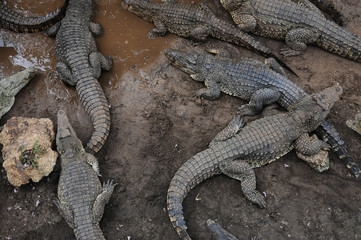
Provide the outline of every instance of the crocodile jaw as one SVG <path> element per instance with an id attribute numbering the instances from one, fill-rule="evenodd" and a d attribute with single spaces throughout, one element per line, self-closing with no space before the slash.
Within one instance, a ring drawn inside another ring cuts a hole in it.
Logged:
<path id="1" fill-rule="evenodd" d="M 77 151 L 84 151 L 81 141 L 78 139 L 76 134 L 70 123 L 65 111 L 61 110 L 59 110 L 57 115 L 58 119 L 57 121 L 58 127 L 57 134 L 56 138 L 57 150 L 60 154 L 64 154 L 67 149 L 71 149 Z"/>
<path id="2" fill-rule="evenodd" d="M 13 75 L 6 78 L 0 80 L 0 89 L 4 95 L 5 95 L 9 97 L 15 97 L 16 94 L 36 75 L 34 67 L 30 67 L 26 69 Z"/>

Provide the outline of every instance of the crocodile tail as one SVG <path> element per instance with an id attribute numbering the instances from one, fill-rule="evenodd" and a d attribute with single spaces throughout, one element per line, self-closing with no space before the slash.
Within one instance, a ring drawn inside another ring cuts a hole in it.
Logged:
<path id="1" fill-rule="evenodd" d="M 66 0 L 63 6 L 55 11 L 45 16 L 37 17 L 26 17 L 20 14 L 9 8 L 5 4 L 0 4 L 0 27 L 14 32 L 21 33 L 33 33 L 37 32 L 42 31 L 50 27 L 62 19 L 65 15 L 67 7 L 69 3 L 69 0 Z"/>
<path id="2" fill-rule="evenodd" d="M 217 223 L 210 219 L 207 220 L 207 225 L 210 230 L 211 230 L 212 234 L 215 238 L 215 239 L 220 240 L 238 240 L 235 236 L 230 233 L 223 228 Z"/>
<path id="3" fill-rule="evenodd" d="M 271 56 L 271 50 L 255 39 L 250 35 L 236 28 L 236 27 L 225 22 L 221 23 L 223 24 L 216 24 L 220 26 L 219 30 L 218 27 L 214 32 L 214 37 L 219 39 L 223 41 L 225 41 L 244 47 L 262 55 L 267 56 Z"/>
<path id="4" fill-rule="evenodd" d="M 319 37 L 316 42 L 318 46 L 330 52 L 349 59 L 356 61 L 361 62 L 361 38 L 355 34 L 352 33 L 340 26 L 331 21 L 328 21 L 326 26 L 329 26 L 322 31 Z"/>
<path id="5" fill-rule="evenodd" d="M 190 159 L 186 162 L 180 167 L 171 181 L 168 191 L 167 200 L 167 207 L 169 216 L 173 226 L 176 230 L 179 236 L 183 240 L 190 240 L 191 238 L 187 232 L 187 227 L 184 218 L 182 203 L 187 193 L 194 187 L 201 182 L 214 175 L 221 173 L 217 171 L 217 165 L 214 161 L 217 159 L 214 152 L 210 148 L 206 150 L 199 153 Z"/>
<path id="6" fill-rule="evenodd" d="M 332 124 L 326 121 L 323 121 L 320 126 L 316 129 L 316 134 L 331 146 L 332 149 L 339 158 L 345 162 L 347 167 L 350 171 L 357 179 L 361 180 L 361 172 L 360 168 L 356 162 L 354 162 L 352 158 L 348 155 L 346 147 L 343 141 L 340 137 L 339 134 L 335 128 Z"/>
<path id="7" fill-rule="evenodd" d="M 92 122 L 93 123 L 94 131 L 88 143 L 86 148 L 87 152 L 94 154 L 100 150 L 104 144 L 109 134 L 110 128 L 110 118 L 109 105 L 104 93 L 96 78 L 90 77 L 89 78 L 83 79 L 77 83 L 76 88 L 79 98 L 82 103 L 85 110 Z"/>
<path id="8" fill-rule="evenodd" d="M 214 22 L 217 22 L 217 26 L 222 26 L 215 29 L 213 33 L 213 37 L 220 39 L 220 40 L 229 42 L 246 48 L 266 57 L 271 57 L 278 61 L 283 67 L 295 75 L 298 76 L 295 72 L 284 63 L 276 56 L 273 54 L 269 48 L 265 46 L 260 42 L 255 39 L 250 35 L 240 30 L 236 27 L 225 22 L 220 20 Z"/>

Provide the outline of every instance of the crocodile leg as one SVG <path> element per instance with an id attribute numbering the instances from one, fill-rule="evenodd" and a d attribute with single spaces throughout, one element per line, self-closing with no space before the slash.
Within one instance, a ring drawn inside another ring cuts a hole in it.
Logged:
<path id="1" fill-rule="evenodd" d="M 205 98 L 209 100 L 214 100 L 220 97 L 221 91 L 219 84 L 213 79 L 206 79 L 205 81 L 205 85 L 208 87 L 199 90 L 196 95 L 198 97 Z"/>
<path id="2" fill-rule="evenodd" d="M 281 52 L 284 56 L 295 56 L 299 55 L 307 48 L 307 44 L 313 43 L 318 39 L 319 35 L 318 33 L 311 29 L 301 28 L 296 28 L 289 31 L 286 35 L 285 40 L 288 47 L 282 49 Z"/>
<path id="3" fill-rule="evenodd" d="M 295 145 L 296 151 L 300 152 L 301 154 L 308 155 L 308 156 L 313 155 L 319 153 L 321 149 L 324 150 L 328 150 L 330 146 L 326 143 L 323 141 L 318 139 L 315 135 L 309 136 L 308 133 L 304 133 L 296 140 Z"/>
<path id="4" fill-rule="evenodd" d="M 256 18 L 251 15 L 245 14 L 241 14 L 233 15 L 232 13 L 232 17 L 234 21 L 237 25 L 240 30 L 244 32 L 250 32 L 254 30 L 256 28 L 257 24 Z"/>
<path id="5" fill-rule="evenodd" d="M 274 71 L 286 77 L 286 78 L 288 77 L 281 65 L 273 58 L 268 58 L 266 59 L 265 60 L 265 65 Z"/>
<path id="6" fill-rule="evenodd" d="M 60 62 L 60 61 L 56 64 L 56 68 L 57 74 L 60 79 L 63 83 L 67 85 L 74 86 L 76 85 L 76 81 L 74 81 L 70 68 L 63 62 Z"/>
<path id="7" fill-rule="evenodd" d="M 73 211 L 69 205 L 68 204 L 57 199 L 55 202 L 55 204 L 57 207 L 59 211 L 62 216 L 66 221 L 68 225 L 72 228 L 74 228 L 74 218 Z"/>
<path id="8" fill-rule="evenodd" d="M 93 77 L 98 78 L 100 77 L 101 73 L 101 69 L 108 71 L 110 71 L 112 67 L 112 60 L 110 57 L 106 57 L 104 56 L 99 52 L 95 51 L 95 52 L 90 53 L 89 58 L 90 65 L 92 66 L 93 72 Z"/>
<path id="9" fill-rule="evenodd" d="M 267 88 L 256 90 L 252 95 L 249 103 L 241 106 L 238 111 L 239 116 L 245 116 L 254 115 L 261 111 L 264 105 L 268 105 L 277 102 L 280 97 L 280 92 L 277 91 L 273 89 Z"/>
<path id="10" fill-rule="evenodd" d="M 153 28 L 148 34 L 148 38 L 153 39 L 156 37 L 161 36 L 163 36 L 167 33 L 168 29 L 166 25 L 161 21 L 157 19 L 154 19 L 153 22 L 156 28 Z"/>
<path id="11" fill-rule="evenodd" d="M 234 160 L 220 165 L 220 169 L 222 173 L 234 179 L 241 181 L 242 190 L 248 200 L 258 205 L 262 208 L 266 208 L 266 203 L 264 197 L 261 193 L 256 190 L 256 182 L 255 173 L 251 165 L 246 162 L 247 161 L 241 160 Z"/>
<path id="12" fill-rule="evenodd" d="M 236 116 L 235 116 L 233 120 L 229 122 L 229 123 L 226 128 L 225 128 L 220 132 L 218 133 L 214 139 L 210 142 L 209 147 L 219 142 L 225 141 L 236 135 L 244 125 L 244 124 L 240 116 L 238 115 Z"/>
<path id="13" fill-rule="evenodd" d="M 98 195 L 93 205 L 93 218 L 96 223 L 98 223 L 101 219 L 103 215 L 105 205 L 108 203 L 111 196 L 114 190 L 114 188 L 117 184 L 112 181 L 114 180 L 109 180 L 105 183 L 103 183 L 103 189 L 102 193 Z"/>
<path id="14" fill-rule="evenodd" d="M 91 22 L 90 23 L 89 28 L 93 35 L 94 36 L 101 36 L 103 32 L 102 27 L 99 23 Z"/>
<path id="15" fill-rule="evenodd" d="M 190 31 L 190 37 L 195 40 L 198 41 L 202 42 L 206 41 L 207 37 L 211 34 L 211 28 L 209 26 L 203 25 L 204 26 L 199 26 L 195 28 Z"/>

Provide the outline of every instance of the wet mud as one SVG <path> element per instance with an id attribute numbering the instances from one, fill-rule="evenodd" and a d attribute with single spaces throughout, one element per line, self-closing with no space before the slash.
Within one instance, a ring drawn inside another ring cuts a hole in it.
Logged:
<path id="1" fill-rule="evenodd" d="M 195 97 L 195 93 L 204 84 L 193 81 L 188 75 L 169 65 L 163 54 L 165 49 L 172 46 L 187 49 L 204 49 L 202 45 L 196 46 L 171 34 L 155 39 L 148 39 L 147 34 L 154 26 L 123 10 L 118 0 L 97 0 L 95 6 L 95 21 L 100 22 L 104 30 L 104 35 L 96 39 L 99 51 L 114 58 L 114 66 L 110 72 L 103 72 L 99 80 L 111 105 L 111 130 L 107 142 L 97 156 L 103 176 L 101 180 L 114 179 L 118 184 L 106 209 L 100 225 L 107 239 L 157 239 L 178 239 L 166 213 L 166 195 L 169 182 L 179 167 L 188 159 L 205 148 L 213 138 L 233 117 L 236 109 L 245 102 L 223 94 L 217 101 L 200 100 Z M 331 169 L 321 174 L 314 171 L 291 152 L 282 158 L 256 170 L 257 188 L 266 195 L 267 209 L 260 209 L 243 196 L 239 182 L 222 175 L 210 179 L 200 184 L 187 195 L 183 204 L 189 232 L 193 239 L 213 239 L 205 226 L 208 218 L 214 219 L 240 239 L 248 239 L 252 236 L 257 236 L 261 239 L 361 239 L 361 183 L 354 180 L 343 163 L 330 153 Z M 47 117 L 55 121 L 57 112 L 60 108 L 66 111 L 81 140 L 86 143 L 92 132 L 91 124 L 78 99 L 74 88 L 64 86 L 55 75 L 55 63 L 54 40 L 41 33 L 33 34 L 16 34 L 0 29 L 0 39 L 4 46 L 0 50 L 0 76 L 8 76 L 30 65 L 35 65 L 40 73 L 17 96 L 14 106 L 0 121 L 0 126 L 13 116 L 34 117 Z M 74 239 L 73 231 L 59 214 L 54 204 L 56 197 L 59 170 L 40 182 L 15 189 L 7 182 L 5 170 L 0 167 L 0 239 Z M 339 82 L 345 92 L 328 117 L 339 131 L 349 149 L 350 154 L 360 166 L 361 138 L 344 124 L 361 110 L 361 64 L 348 60 L 310 46 L 302 56 L 287 58 L 280 57 L 299 77 L 289 74 L 290 78 L 311 94 Z M 361 17 L 359 13 L 361 1 L 335 1 L 335 7 L 344 17 L 344 27 L 361 37 Z M 22 0 L 5 1 L 12 7 L 25 14 L 42 15 L 53 11 L 64 3 L 60 0 L 23 1 Z M 256 37 L 278 54 L 284 43 Z M 239 47 L 241 55 L 263 60 L 260 56 Z M 210 40 L 211 44 L 219 44 L 217 40 Z"/>

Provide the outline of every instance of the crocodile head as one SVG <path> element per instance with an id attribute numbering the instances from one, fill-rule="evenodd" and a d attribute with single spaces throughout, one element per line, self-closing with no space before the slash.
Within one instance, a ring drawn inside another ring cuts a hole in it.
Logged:
<path id="1" fill-rule="evenodd" d="M 8 77 L 4 78 L 0 80 L 0 118 L 11 109 L 15 101 L 15 97 L 18 92 L 36 75 L 36 72 L 34 67 L 30 67 L 20 72 Z"/>
<path id="2" fill-rule="evenodd" d="M 315 130 L 322 121 L 326 118 L 330 111 L 336 101 L 338 101 L 343 91 L 340 85 L 337 85 L 327 88 L 320 92 L 307 96 L 294 106 L 295 110 L 300 110 L 304 114 L 299 115 L 302 117 L 298 120 L 306 125 L 306 130 L 311 131 Z"/>
<path id="3" fill-rule="evenodd" d="M 121 4 L 124 9 L 140 17 L 149 22 L 152 22 L 153 18 L 157 15 L 157 8 L 158 4 L 153 3 L 146 0 L 123 0 Z"/>
<path id="4" fill-rule="evenodd" d="M 35 68 L 33 67 L 29 67 L 24 70 L 4 79 L 0 80 L 0 91 L 5 95 L 9 97 L 14 97 L 31 79 L 36 75 Z"/>
<path id="5" fill-rule="evenodd" d="M 59 110 L 57 115 L 58 119 L 57 122 L 58 126 L 56 138 L 57 150 L 62 156 L 67 150 L 72 150 L 76 152 L 83 151 L 84 151 L 81 141 L 78 139 L 76 134 L 70 123 L 68 118 L 66 114 L 63 110 Z"/>
<path id="6" fill-rule="evenodd" d="M 209 73 L 213 69 L 209 69 L 213 66 L 210 63 L 212 59 L 212 56 L 210 56 L 196 52 L 188 52 L 179 50 L 171 49 L 166 49 L 165 51 L 165 55 L 168 59 L 170 63 L 174 66 L 191 75 L 191 77 L 198 81 L 202 81 L 203 80 L 198 77 L 201 75 L 202 71 L 203 70 Z"/>

